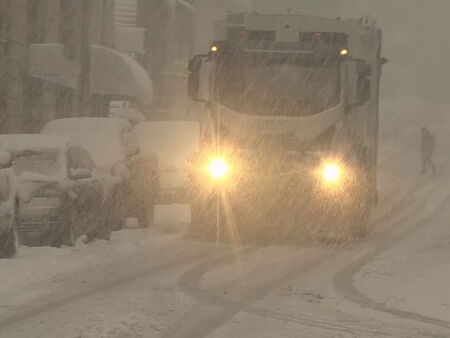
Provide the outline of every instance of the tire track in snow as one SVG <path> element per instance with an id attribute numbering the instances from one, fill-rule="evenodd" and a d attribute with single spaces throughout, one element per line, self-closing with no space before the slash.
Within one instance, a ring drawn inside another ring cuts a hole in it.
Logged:
<path id="1" fill-rule="evenodd" d="M 375 301 L 360 291 L 356 286 L 353 279 L 356 274 L 365 266 L 375 259 L 375 257 L 392 247 L 392 243 L 397 243 L 405 239 L 410 235 L 421 228 L 432 220 L 434 216 L 443 212 L 447 209 L 450 202 L 450 197 L 447 197 L 436 209 L 434 213 L 428 217 L 420 219 L 406 230 L 396 236 L 389 242 L 385 242 L 376 247 L 373 251 L 358 259 L 336 274 L 333 280 L 333 286 L 337 292 L 344 296 L 348 300 L 362 307 L 385 313 L 399 318 L 411 320 L 422 323 L 429 324 L 450 330 L 450 322 L 423 315 L 413 312 L 390 307 L 383 303 Z M 424 201 L 423 205 L 427 204 Z"/>
<path id="2" fill-rule="evenodd" d="M 164 272 L 187 264 L 191 264 L 207 256 L 211 257 L 211 253 L 213 254 L 212 261 L 209 258 L 206 264 L 213 270 L 218 255 L 220 260 L 224 260 L 223 255 L 230 260 L 237 255 L 247 254 L 251 250 L 244 250 L 244 252 L 231 254 L 224 252 L 218 253 L 214 250 L 207 250 L 199 254 L 174 260 L 155 266 L 143 270 L 123 278 L 115 279 L 109 282 L 98 285 L 80 292 L 73 293 L 67 296 L 63 296 L 50 302 L 40 301 L 36 302 L 32 305 L 24 306 L 25 310 L 16 309 L 15 314 L 0 318 L 0 331 L 28 319 L 56 309 L 64 306 L 90 297 L 94 295 L 137 280 L 148 277 L 149 275 Z M 260 288 L 258 292 L 252 293 L 250 300 L 255 298 L 254 302 L 263 297 L 275 287 L 267 286 Z M 285 276 L 278 280 L 269 284 L 277 284 L 285 279 L 285 283 L 294 278 L 303 271 L 299 266 L 300 271 Z M 246 307 L 246 304 L 242 304 L 234 307 L 235 311 L 241 307 Z M 320 264 L 316 261 L 316 265 L 308 266 L 308 270 Z M 230 318 L 234 317 L 233 313 Z"/>
<path id="3" fill-rule="evenodd" d="M 230 301 L 213 295 L 209 292 L 202 289 L 200 283 L 202 276 L 213 269 L 229 264 L 234 257 L 209 262 L 198 266 L 184 274 L 179 281 L 179 285 L 182 290 L 196 299 L 210 303 L 216 303 L 221 305 L 222 309 L 216 313 L 208 316 L 188 327 L 183 327 L 174 332 L 170 332 L 165 336 L 170 337 L 199 338 L 204 337 L 214 331 L 250 305 L 263 298 L 272 291 L 287 283 L 299 275 L 307 272 L 323 263 L 331 257 L 327 255 L 320 255 L 320 256 L 298 266 L 284 275 L 261 286 L 250 290 L 245 297 L 238 301 Z"/>
<path id="4" fill-rule="evenodd" d="M 82 291 L 73 293 L 69 295 L 58 298 L 50 302 L 40 301 L 32 305 L 25 306 L 25 310 L 16 310 L 15 314 L 6 316 L 0 319 L 0 331 L 28 319 L 84 299 L 88 298 L 92 296 L 140 279 L 146 278 L 150 275 L 164 272 L 190 264 L 194 263 L 207 257 L 213 257 L 225 255 L 227 250 L 220 250 L 219 254 L 216 249 L 207 249 L 198 254 L 169 261 L 157 265 L 126 276 L 122 278 L 115 279 L 105 283 L 100 284 Z"/>
<path id="5" fill-rule="evenodd" d="M 223 308 L 223 310 L 215 314 L 203 319 L 187 328 L 183 328 L 174 332 L 170 332 L 165 336 L 170 337 L 201 338 L 207 335 L 220 327 L 241 311 L 250 312 L 265 317 L 275 317 L 267 311 L 254 309 L 249 309 L 250 305 L 265 297 L 272 291 L 298 277 L 300 274 L 305 273 L 319 266 L 325 262 L 330 258 L 334 258 L 338 255 L 334 252 L 330 255 L 326 254 L 300 266 L 279 278 L 251 291 L 250 294 L 240 301 L 231 301 L 201 288 L 200 283 L 202 277 L 209 272 L 231 263 L 234 257 L 225 257 L 207 262 L 196 267 L 181 276 L 178 283 L 180 287 L 185 293 L 202 302 L 215 305 Z M 398 203 L 386 213 L 373 220 L 372 223 L 378 224 L 389 221 L 412 204 L 414 194 L 422 190 L 428 186 L 428 182 L 422 182 L 422 184 L 412 187 Z M 317 327 L 329 330 L 333 330 L 345 332 L 358 332 L 389 337 L 398 337 L 390 333 L 375 330 L 359 329 L 323 322 L 306 319 L 300 322 L 311 327 Z M 283 319 L 278 316 L 278 319 Z"/>
<path id="6" fill-rule="evenodd" d="M 206 303 L 215 305 L 223 308 L 222 310 L 213 315 L 209 315 L 190 327 L 183 326 L 177 331 L 167 333 L 166 337 L 170 337 L 197 338 L 204 337 L 216 330 L 240 312 L 244 312 L 256 315 L 261 317 L 274 319 L 286 322 L 295 323 L 314 328 L 335 332 L 358 334 L 363 334 L 376 337 L 400 337 L 400 335 L 372 329 L 354 327 L 317 319 L 301 314 L 297 317 L 287 316 L 270 311 L 253 307 L 252 305 L 265 297 L 271 292 L 278 289 L 300 275 L 304 274 L 326 262 L 330 259 L 336 256 L 332 253 L 327 253 L 313 259 L 306 263 L 300 265 L 278 278 L 250 291 L 251 292 L 239 301 L 227 299 L 207 290 L 202 289 L 200 285 L 200 278 L 209 271 L 207 264 L 198 267 L 188 272 L 180 279 L 179 284 L 183 291 L 198 300 Z M 231 262 L 223 260 L 219 267 Z M 217 264 L 214 268 L 218 268 Z"/>

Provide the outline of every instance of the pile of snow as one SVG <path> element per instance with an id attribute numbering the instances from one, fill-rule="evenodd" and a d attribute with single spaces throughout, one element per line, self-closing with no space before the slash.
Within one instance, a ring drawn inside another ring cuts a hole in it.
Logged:
<path id="1" fill-rule="evenodd" d="M 184 233 L 185 226 L 190 223 L 191 219 L 191 211 L 189 205 L 181 204 L 174 204 L 170 205 L 157 205 L 155 209 L 155 218 L 154 225 L 164 232 L 175 232 Z"/>
<path id="2" fill-rule="evenodd" d="M 55 292 L 57 288 L 64 287 L 78 279 L 82 285 L 91 278 L 104 278 L 104 270 L 111 269 L 109 273 L 112 277 L 116 273 L 121 273 L 117 269 L 117 265 L 126 265 L 129 260 L 134 260 L 141 257 L 143 261 L 148 257 L 154 257 L 166 249 L 173 251 L 177 248 L 182 251 L 182 246 L 178 243 L 181 239 L 180 235 L 161 235 L 153 233 L 150 229 L 139 229 L 135 230 L 124 230 L 113 233 L 110 241 L 99 240 L 86 244 L 79 239 L 75 247 L 52 248 L 48 247 L 20 247 L 15 259 L 0 260 L 0 297 L 1 301 L 0 312 L 5 311 L 12 307 L 25 304 Z"/>
<path id="3" fill-rule="evenodd" d="M 185 177 L 183 169 L 187 162 L 199 148 L 200 127 L 198 123 L 194 122 L 178 121 L 158 121 L 156 122 L 147 122 L 139 124 L 134 128 L 135 137 L 143 152 L 151 153 L 156 155 L 158 159 L 161 175 L 161 187 L 175 187 L 185 184 Z"/>

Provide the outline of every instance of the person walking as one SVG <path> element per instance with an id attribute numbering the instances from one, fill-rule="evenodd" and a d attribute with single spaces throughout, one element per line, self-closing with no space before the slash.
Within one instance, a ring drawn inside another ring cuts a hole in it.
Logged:
<path id="1" fill-rule="evenodd" d="M 421 176 L 427 173 L 429 167 L 431 167 L 433 175 L 434 173 L 435 175 L 437 170 L 433 160 L 433 157 L 436 145 L 435 137 L 426 127 L 422 127 L 421 149 L 422 167 Z"/>

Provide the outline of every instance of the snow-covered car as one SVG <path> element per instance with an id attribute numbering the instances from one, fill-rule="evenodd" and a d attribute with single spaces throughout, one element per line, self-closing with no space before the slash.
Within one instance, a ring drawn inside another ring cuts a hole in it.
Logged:
<path id="1" fill-rule="evenodd" d="M 128 122 L 133 126 L 146 121 L 145 117 L 142 113 L 135 109 L 131 108 L 112 108 L 109 113 L 109 117 L 114 118 L 122 119 L 127 121 Z"/>
<path id="2" fill-rule="evenodd" d="M 134 127 L 133 131 L 142 153 L 146 153 L 155 154 L 158 159 L 158 172 L 160 187 L 159 186 L 158 203 L 183 203 L 187 202 L 187 193 L 188 182 L 185 168 L 188 162 L 198 150 L 199 146 L 199 124 L 196 122 L 184 121 L 154 121 L 140 123 Z"/>
<path id="3" fill-rule="evenodd" d="M 148 226 L 153 220 L 154 197 L 157 190 L 157 164 L 154 156 L 141 155 L 139 146 L 134 139 L 131 126 L 126 120 L 111 118 L 65 118 L 51 121 L 43 128 L 42 133 L 45 134 L 66 137 L 74 143 L 83 146 L 91 155 L 97 168 L 103 173 L 109 196 L 107 205 L 110 211 L 110 220 L 113 224 L 113 228 L 118 229 L 124 226 L 127 217 L 137 217 L 141 226 Z"/>
<path id="4" fill-rule="evenodd" d="M 12 163 L 11 154 L 0 150 L 0 258 L 10 258 L 14 256 L 17 250 L 16 219 L 17 208 L 16 197 L 16 186 L 13 173 L 12 172 Z"/>
<path id="5" fill-rule="evenodd" d="M 0 135 L 0 149 L 10 152 L 14 165 L 14 171 L 18 186 L 18 203 L 17 226 L 20 243 L 29 246 L 40 246 L 44 245 L 59 246 L 64 245 L 73 246 L 78 236 L 85 235 L 91 238 L 109 238 L 111 231 L 103 220 L 99 212 L 104 196 L 104 192 L 101 180 L 93 176 L 94 164 L 88 152 L 78 146 L 74 146 L 65 140 L 44 135 L 34 134 L 18 134 L 14 135 Z"/>

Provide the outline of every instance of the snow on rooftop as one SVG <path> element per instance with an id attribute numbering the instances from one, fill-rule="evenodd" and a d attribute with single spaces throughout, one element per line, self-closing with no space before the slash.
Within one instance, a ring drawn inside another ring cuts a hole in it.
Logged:
<path id="1" fill-rule="evenodd" d="M 7 134 L 5 135 L 0 135 L 0 149 L 12 152 L 19 152 L 29 150 L 35 151 L 56 150 L 61 150 L 65 148 L 68 143 L 62 138 L 45 135 L 37 134 Z"/>

